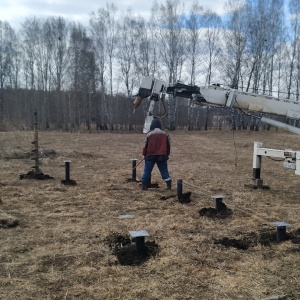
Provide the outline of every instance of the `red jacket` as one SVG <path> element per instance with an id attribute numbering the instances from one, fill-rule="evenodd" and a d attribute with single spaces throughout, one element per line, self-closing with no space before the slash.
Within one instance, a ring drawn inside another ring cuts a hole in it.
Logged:
<path id="1" fill-rule="evenodd" d="M 146 135 L 145 142 L 143 149 L 143 155 L 146 156 L 169 156 L 170 152 L 170 139 L 168 134 L 164 131 L 158 128 L 155 128 L 155 129 L 151 131 Z"/>

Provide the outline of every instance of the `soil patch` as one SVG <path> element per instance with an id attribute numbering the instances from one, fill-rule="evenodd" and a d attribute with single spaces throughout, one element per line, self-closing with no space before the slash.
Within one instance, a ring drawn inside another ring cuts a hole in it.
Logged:
<path id="1" fill-rule="evenodd" d="M 137 252 L 135 244 L 133 238 L 131 241 L 130 236 L 118 233 L 113 233 L 105 239 L 111 249 L 113 254 L 116 256 L 120 264 L 123 265 L 138 266 L 142 264 L 152 257 L 157 256 L 158 252 L 158 244 L 155 243 L 155 241 L 145 241 L 145 250 L 142 252 Z"/>
<path id="2" fill-rule="evenodd" d="M 175 194 L 171 194 L 173 195 L 162 196 L 161 195 L 160 200 L 167 200 L 172 198 L 176 198 L 178 196 Z"/>
<path id="3" fill-rule="evenodd" d="M 233 247 L 237 249 L 246 250 L 248 249 L 251 244 L 252 243 L 243 240 L 239 240 L 234 238 L 223 237 L 225 238 L 219 239 L 214 241 L 215 244 L 219 244 L 223 245 L 228 248 L 229 247 Z"/>
<path id="4" fill-rule="evenodd" d="M 187 193 L 183 193 L 180 197 L 177 198 L 179 198 L 179 202 L 183 204 L 186 204 L 191 202 L 191 201 L 190 197 L 192 193 L 190 192 L 185 192 Z"/>
<path id="5" fill-rule="evenodd" d="M 260 230 L 258 241 L 261 245 L 268 246 L 275 243 L 281 243 L 285 241 L 278 241 L 277 238 L 277 233 L 275 228 L 273 229 L 269 229 L 261 231 Z M 289 232 L 286 233 L 286 239 L 288 242 L 288 240 L 295 244 L 300 244 L 300 228 L 293 231 Z"/>
<path id="6" fill-rule="evenodd" d="M 214 208 L 210 207 L 206 208 L 201 208 L 203 209 L 199 210 L 199 215 L 214 219 L 215 218 L 219 218 L 224 219 L 232 216 L 232 210 L 230 209 L 224 204 L 225 205 L 221 208 L 223 209 L 218 210 Z"/>
<path id="7" fill-rule="evenodd" d="M 54 178 L 46 174 L 41 173 L 37 174 L 36 175 L 34 171 L 29 171 L 29 172 L 25 174 L 21 174 L 19 177 L 21 178 L 19 179 L 34 179 L 41 180 L 54 179 Z"/>
<path id="8" fill-rule="evenodd" d="M 246 250 L 250 247 L 260 244 L 264 246 L 271 246 L 272 244 L 283 243 L 277 240 L 277 235 L 276 230 L 264 229 L 258 232 L 251 232 L 243 234 L 241 238 L 239 239 L 234 238 L 224 237 L 220 239 L 215 239 L 213 244 L 220 244 L 226 247 L 232 247 L 237 249 Z M 300 244 L 300 229 L 298 229 L 286 235 L 288 240 L 295 244 Z"/>
<path id="9" fill-rule="evenodd" d="M 214 240 L 215 245 L 216 244 L 220 244 L 228 248 L 228 247 L 232 247 L 241 250 L 246 250 L 250 247 L 257 245 L 258 241 L 258 234 L 255 232 L 251 232 L 243 234 L 242 234 L 241 238 L 237 239 L 238 238 L 230 238 L 226 237 L 219 239 Z"/>

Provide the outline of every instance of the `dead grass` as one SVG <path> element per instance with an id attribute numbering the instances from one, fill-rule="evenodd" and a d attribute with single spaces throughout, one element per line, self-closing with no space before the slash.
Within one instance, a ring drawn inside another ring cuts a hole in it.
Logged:
<path id="1" fill-rule="evenodd" d="M 295 135 L 284 132 L 214 131 L 200 132 L 171 132 L 172 150 L 169 167 L 174 183 L 173 191 L 167 192 L 156 168 L 151 181 L 159 183 L 159 188 L 142 191 L 138 183 L 126 181 L 131 177 L 131 158 L 140 159 L 144 136 L 140 134 L 100 133 L 78 133 L 40 132 L 40 144 L 42 149 L 53 149 L 57 155 L 42 157 L 42 172 L 51 175 L 55 180 L 19 180 L 19 175 L 31 170 L 32 160 L 11 155 L 0 159 L 0 222 L 17 225 L 0 228 L 0 299 L 181 299 L 262 299 L 282 294 L 287 299 L 300 299 L 300 231 L 299 206 L 300 178 L 294 175 L 292 170 L 283 169 L 280 163 L 263 157 L 262 177 L 271 190 L 251 190 L 244 187 L 251 180 L 253 141 L 262 141 L 267 148 L 300 150 L 300 139 Z M 128 230 L 146 229 L 151 236 L 145 241 L 157 244 L 158 250 L 137 265 L 122 265 L 107 241 L 117 234 L 127 238 Z M 25 152 L 30 150 L 33 132 L 0 132 L 0 153 L 13 153 L 17 148 Z M 214 207 L 213 194 L 225 194 L 224 201 L 233 214 L 225 218 L 211 218 L 199 215 L 199 210 L 205 207 Z M 287 242 L 279 243 L 273 238 L 277 230 L 269 223 L 274 221 L 285 221 L 294 225 L 287 230 L 289 238 Z M 182 205 L 174 196 L 177 179 L 182 179 L 184 192 L 191 191 L 191 203 Z M 77 186 L 65 186 L 60 183 L 65 176 L 64 163 L 66 159 L 71 159 L 71 178 L 77 181 Z M 249 242 L 247 249 L 243 250 L 219 241 Z M 134 214 L 134 219 L 117 219 L 120 214 Z M 141 164 L 137 169 L 139 179 L 143 168 Z"/>

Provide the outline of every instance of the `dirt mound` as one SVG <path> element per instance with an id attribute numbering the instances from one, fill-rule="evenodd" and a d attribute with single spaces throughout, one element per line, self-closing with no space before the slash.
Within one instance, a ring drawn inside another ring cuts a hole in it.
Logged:
<path id="1" fill-rule="evenodd" d="M 190 192 L 185 192 L 187 193 L 183 193 L 180 197 L 178 197 L 180 203 L 185 204 L 190 203 L 191 201 L 190 197 L 192 193 Z"/>
<path id="2" fill-rule="evenodd" d="M 200 216 L 204 216 L 210 218 L 227 218 L 231 216 L 232 216 L 232 210 L 230 209 L 224 204 L 225 205 L 221 208 L 223 209 L 218 210 L 214 208 L 210 207 L 206 208 L 201 208 L 203 209 L 199 210 L 199 214 Z"/>
<path id="3" fill-rule="evenodd" d="M 215 244 L 219 244 L 223 245 L 228 248 L 229 247 L 233 247 L 237 249 L 246 250 L 248 249 L 251 244 L 252 243 L 243 240 L 239 240 L 234 238 L 223 237 L 225 238 L 219 239 L 214 241 Z"/>
<path id="4" fill-rule="evenodd" d="M 158 254 L 158 245 L 153 241 L 145 241 L 145 250 L 141 253 L 136 251 L 136 247 L 134 243 L 134 238 L 131 242 L 129 235 L 117 233 L 113 233 L 105 239 L 111 249 L 113 254 L 116 256 L 120 264 L 123 265 L 137 266 L 142 264 L 148 260 L 149 258 L 154 257 Z"/>
<path id="5" fill-rule="evenodd" d="M 281 242 L 283 241 L 279 241 L 278 242 L 276 229 L 264 229 L 259 232 L 258 242 L 262 245 L 267 246 L 269 246 L 275 243 Z M 287 241 L 291 241 L 294 244 L 300 244 L 300 228 L 293 231 L 289 232 L 286 233 L 286 239 Z"/>
<path id="6" fill-rule="evenodd" d="M 21 174 L 19 177 L 21 179 L 34 179 L 41 180 L 54 179 L 54 178 L 46 174 L 41 173 L 37 174 L 36 175 L 34 171 L 29 171 L 29 172 L 25 174 Z"/>
<path id="7" fill-rule="evenodd" d="M 220 239 L 214 239 L 214 244 L 220 244 L 226 247 L 232 247 L 237 249 L 246 250 L 250 247 L 255 246 L 259 244 L 265 246 L 270 246 L 274 244 L 280 243 L 282 241 L 278 241 L 277 236 L 276 230 L 272 229 L 263 229 L 258 232 L 252 232 L 240 234 L 242 236 L 239 239 L 235 238 L 224 237 Z M 300 228 L 286 235 L 288 240 L 295 244 L 300 244 Z"/>

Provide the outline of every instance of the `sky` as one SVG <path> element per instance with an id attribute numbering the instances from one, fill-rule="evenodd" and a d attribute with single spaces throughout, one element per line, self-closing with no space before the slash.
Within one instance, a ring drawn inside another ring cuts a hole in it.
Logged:
<path id="1" fill-rule="evenodd" d="M 49 16 L 60 16 L 71 21 L 77 21 L 86 26 L 88 25 L 91 13 L 96 12 L 101 7 L 106 7 L 106 3 L 114 3 L 119 11 L 125 11 L 130 7 L 135 14 L 139 14 L 146 19 L 150 18 L 151 9 L 153 5 L 153 0 L 116 0 L 112 1 L 102 0 L 80 0 L 82 1 L 74 0 L 0 0 L 0 21 L 6 21 L 15 29 L 19 29 L 26 18 L 31 17 L 45 18 Z M 204 9 L 210 9 L 219 14 L 224 14 L 224 6 L 225 0 L 198 0 L 198 3 L 203 6 Z M 185 3 L 185 7 L 189 7 L 195 0 L 181 0 L 181 3 Z M 158 0 L 157 3 L 166 3 L 162 0 Z"/>

